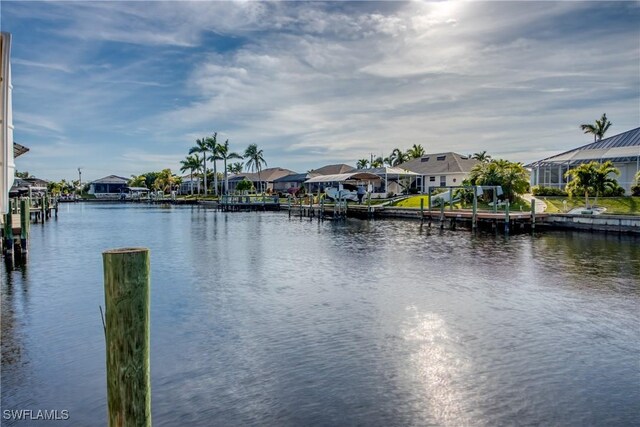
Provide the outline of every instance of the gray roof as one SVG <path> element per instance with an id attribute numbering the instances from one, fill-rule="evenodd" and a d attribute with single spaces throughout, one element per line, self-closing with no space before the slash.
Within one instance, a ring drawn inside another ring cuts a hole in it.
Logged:
<path id="1" fill-rule="evenodd" d="M 455 173 L 468 173 L 479 161 L 475 159 L 452 152 L 443 153 L 428 154 L 401 164 L 398 167 L 423 175 L 439 175 Z"/>
<path id="2" fill-rule="evenodd" d="M 284 176 L 274 179 L 273 183 L 288 182 L 304 182 L 304 181 L 312 176 L 312 174 L 307 173 L 303 173 L 301 174 L 292 174 Z"/>
<path id="3" fill-rule="evenodd" d="M 311 170 L 310 173 L 314 175 L 324 175 L 341 174 L 351 172 L 357 169 L 349 165 L 343 164 L 333 164 L 331 165 L 327 165 L 317 169 Z"/>
<path id="4" fill-rule="evenodd" d="M 260 180 L 264 182 L 271 182 L 279 178 L 293 174 L 296 172 L 283 168 L 275 167 L 262 170 L 260 174 L 256 173 L 250 173 L 248 172 L 237 174 L 229 178 L 229 182 L 241 181 L 244 179 L 256 182 Z"/>
<path id="5" fill-rule="evenodd" d="M 567 164 L 572 165 L 587 162 L 594 160 L 610 160 L 614 162 L 618 162 L 634 160 L 640 155 L 640 127 L 639 127 L 623 133 L 588 144 L 541 160 L 525 165 L 526 167 L 531 168 L 548 165 Z"/>
<path id="6" fill-rule="evenodd" d="M 14 158 L 16 158 L 21 155 L 29 151 L 29 148 L 15 142 L 14 142 L 13 146 L 14 152 Z"/>
<path id="7" fill-rule="evenodd" d="M 114 175 L 110 175 L 102 178 L 91 182 L 91 184 L 124 184 L 128 183 L 129 179 L 127 178 L 122 177 Z"/>

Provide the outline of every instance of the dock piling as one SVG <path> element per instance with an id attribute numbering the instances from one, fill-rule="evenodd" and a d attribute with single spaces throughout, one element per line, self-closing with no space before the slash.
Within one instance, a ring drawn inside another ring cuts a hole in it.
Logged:
<path id="1" fill-rule="evenodd" d="M 28 250 L 28 241 L 30 225 L 30 202 L 28 198 L 23 198 L 20 202 L 20 213 L 21 237 L 20 235 L 21 253 L 26 254 Z"/>
<path id="2" fill-rule="evenodd" d="M 508 234 L 509 232 L 510 224 L 510 214 L 509 210 L 510 206 L 508 198 L 506 201 L 505 208 L 505 234 Z"/>
<path id="3" fill-rule="evenodd" d="M 132 426 L 151 426 L 150 345 L 150 282 L 149 278 L 150 262 L 149 250 L 145 248 L 123 248 L 103 251 L 104 282 L 106 314 L 106 326 L 105 330 L 108 413 L 109 427 Z"/>

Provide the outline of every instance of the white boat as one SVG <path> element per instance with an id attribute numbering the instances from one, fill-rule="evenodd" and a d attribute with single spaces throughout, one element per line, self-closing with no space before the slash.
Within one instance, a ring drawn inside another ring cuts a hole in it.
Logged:
<path id="1" fill-rule="evenodd" d="M 326 188 L 325 193 L 327 197 L 335 201 L 341 199 L 343 200 L 358 201 L 357 190 L 351 190 L 343 187 L 342 189 L 333 187 Z"/>

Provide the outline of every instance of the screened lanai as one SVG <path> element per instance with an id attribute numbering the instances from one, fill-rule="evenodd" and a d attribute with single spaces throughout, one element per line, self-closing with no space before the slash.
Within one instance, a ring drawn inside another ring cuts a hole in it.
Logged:
<path id="1" fill-rule="evenodd" d="M 617 178 L 619 184 L 628 192 L 634 183 L 634 177 L 640 168 L 640 127 L 554 156 L 525 165 L 531 169 L 531 186 L 538 186 L 553 187 L 563 189 L 568 182 L 564 173 L 580 164 L 595 161 L 600 162 L 611 161 L 620 172 Z"/>

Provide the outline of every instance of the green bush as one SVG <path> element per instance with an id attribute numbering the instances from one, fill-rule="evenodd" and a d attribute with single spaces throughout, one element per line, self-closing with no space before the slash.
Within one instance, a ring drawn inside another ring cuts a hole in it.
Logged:
<path id="1" fill-rule="evenodd" d="M 624 188 L 618 185 L 616 187 L 612 188 L 607 188 L 604 192 L 604 196 L 607 197 L 618 197 L 622 196 L 626 193 L 625 192 Z"/>
<path id="2" fill-rule="evenodd" d="M 631 190 L 632 196 L 636 197 L 640 197 L 640 183 L 639 185 L 635 185 L 631 187 Z"/>
<path id="3" fill-rule="evenodd" d="M 252 189 L 253 188 L 253 184 L 252 182 L 245 179 L 241 180 L 243 181 L 238 182 L 238 183 L 236 186 L 236 190 L 239 191 L 247 191 Z"/>
<path id="4" fill-rule="evenodd" d="M 532 187 L 532 194 L 535 196 L 552 196 L 567 197 L 567 192 L 561 189 L 553 187 L 537 186 Z"/>

